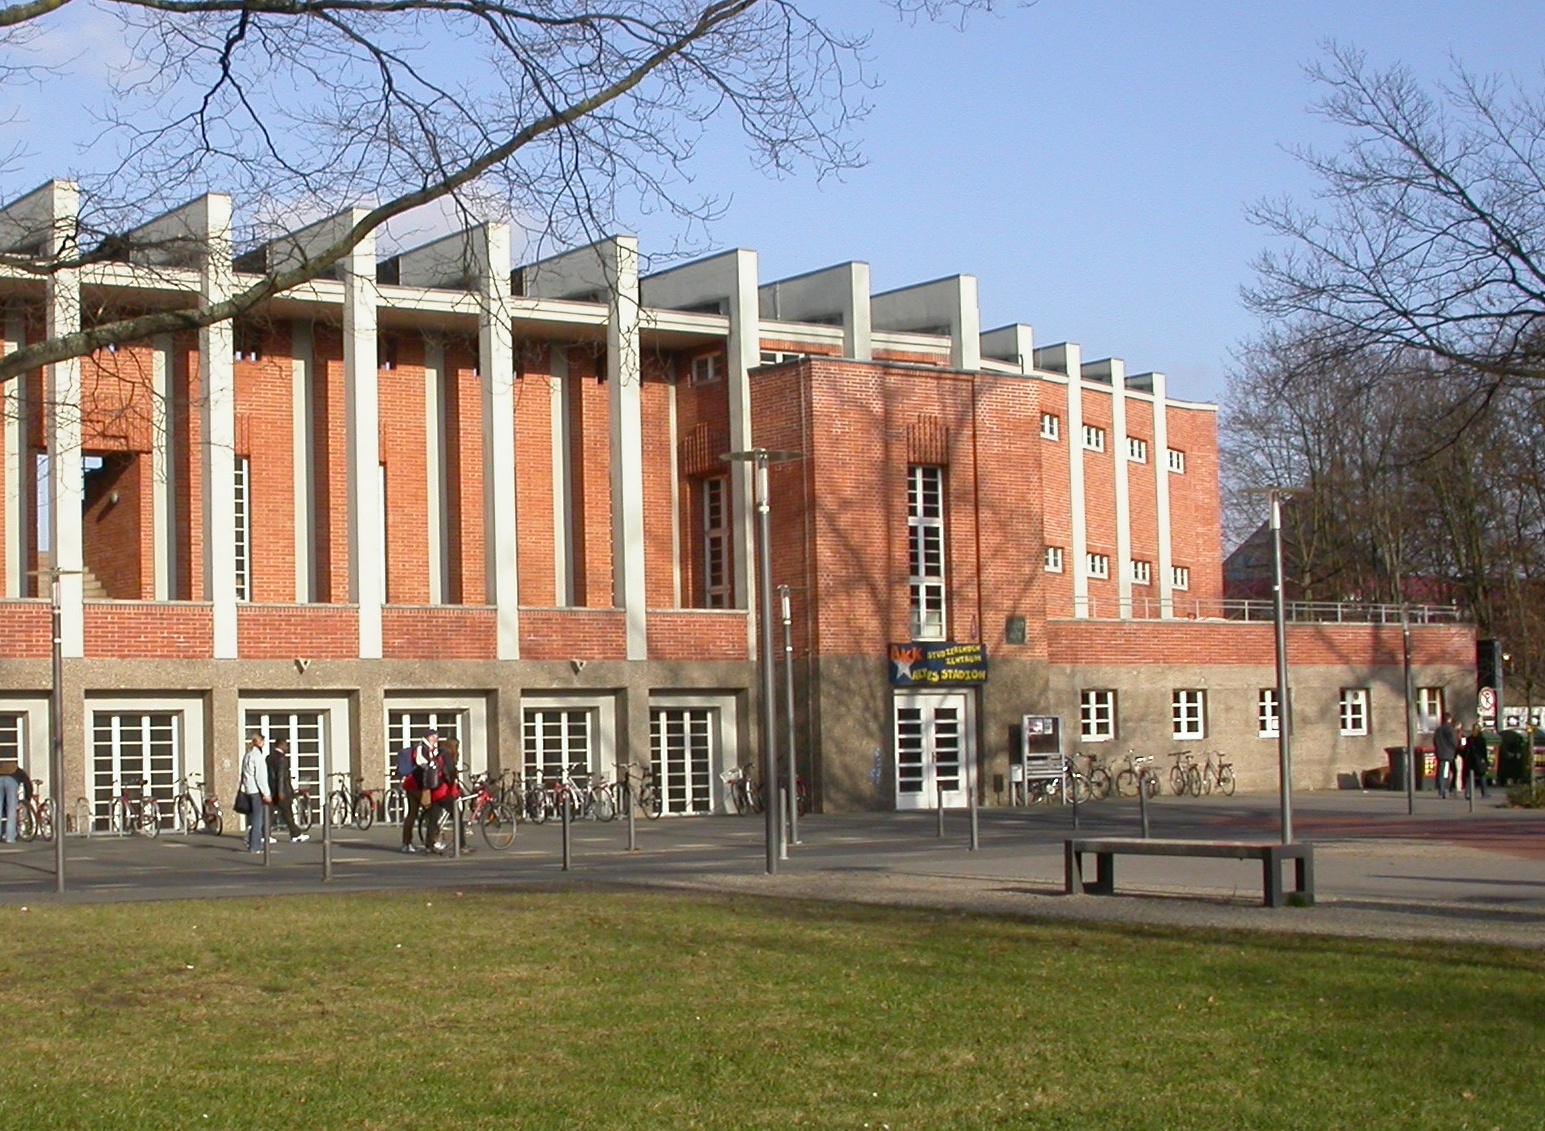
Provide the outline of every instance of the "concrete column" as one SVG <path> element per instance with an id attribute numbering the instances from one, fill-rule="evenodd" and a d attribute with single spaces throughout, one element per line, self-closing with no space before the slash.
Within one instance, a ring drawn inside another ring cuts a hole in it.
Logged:
<path id="1" fill-rule="evenodd" d="M 236 575 L 234 334 L 232 322 L 224 320 L 200 330 L 200 379 L 203 420 L 204 598 L 212 604 L 214 658 L 238 657 Z M 234 288 L 231 230 L 231 203 L 229 197 L 209 195 L 194 204 L 206 243 L 201 272 L 201 302 L 208 306 L 228 299 Z"/>
<path id="2" fill-rule="evenodd" d="M 843 357 L 867 361 L 872 358 L 872 326 L 870 296 L 870 265 L 863 262 L 848 262 L 764 285 L 759 288 L 759 314 L 762 319 L 796 322 L 827 322 L 834 318 L 839 320 L 844 332 Z"/>
<path id="3" fill-rule="evenodd" d="M 608 370 L 610 422 L 614 602 L 625 610 L 627 659 L 648 659 L 643 486 L 642 427 L 642 376 L 639 332 L 640 314 L 637 240 L 632 237 L 619 237 L 609 242 Z"/>
<path id="4" fill-rule="evenodd" d="M 1173 552 L 1170 507 L 1170 475 L 1168 459 L 1167 410 L 1167 379 L 1163 373 L 1150 374 L 1153 397 L 1153 452 L 1156 494 L 1157 559 L 1155 566 L 1159 574 L 1157 584 L 1162 616 L 1173 617 Z"/>
<path id="5" fill-rule="evenodd" d="M 976 277 L 967 275 L 957 275 L 876 295 L 870 300 L 873 329 L 901 332 L 936 332 L 940 326 L 948 327 L 951 343 L 951 368 L 974 372 L 981 368 L 981 327 Z"/>
<path id="6" fill-rule="evenodd" d="M 1023 373 L 1031 372 L 1034 362 L 1034 340 L 1032 327 L 1024 324 L 1012 324 L 981 333 L 980 340 L 981 356 L 1015 365 Z"/>
<path id="7" fill-rule="evenodd" d="M 27 550 L 32 541 L 28 485 L 36 476 L 35 465 L 28 441 L 28 423 L 31 411 L 25 377 L 19 376 L 5 381 L 0 399 L 0 412 L 3 416 L 4 442 L 4 528 L 5 554 L 3 583 L 0 587 L 0 595 L 9 598 L 25 597 L 32 592 L 27 574 L 29 561 Z M 4 314 L 4 353 L 9 354 L 25 344 L 24 320 L 21 310 L 7 307 Z"/>
<path id="8" fill-rule="evenodd" d="M 574 604 L 575 583 L 574 572 L 574 537 L 570 411 L 570 384 L 568 347 L 566 342 L 555 340 L 549 343 L 551 380 L 549 389 L 552 496 L 554 523 L 554 605 L 568 608 Z"/>
<path id="9" fill-rule="evenodd" d="M 1082 386 L 1080 348 L 1076 343 L 1066 343 L 1036 352 L 1038 368 L 1051 368 L 1067 374 L 1067 446 L 1069 462 L 1070 555 L 1072 560 L 1065 565 L 1071 574 L 1074 618 L 1089 617 L 1089 582 L 1087 556 L 1087 512 L 1084 467 Z M 1048 356 L 1044 364 L 1040 359 L 1043 354 Z"/>
<path id="10" fill-rule="evenodd" d="M 490 223 L 475 231 L 478 266 L 480 369 L 482 379 L 485 527 L 488 602 L 495 607 L 497 620 L 496 656 L 504 661 L 520 658 L 518 599 L 517 512 L 514 385 L 515 379 L 510 278 L 510 239 L 508 226 Z"/>
<path id="11" fill-rule="evenodd" d="M 1112 406 L 1112 434 L 1109 444 L 1109 456 L 1113 460 L 1116 549 L 1116 573 L 1118 600 L 1118 616 L 1130 619 L 1133 611 L 1133 585 L 1131 571 L 1131 519 L 1126 400 L 1126 379 L 1124 362 L 1118 358 L 1083 366 L 1086 376 L 1103 378 L 1110 382 Z"/>
<path id="12" fill-rule="evenodd" d="M 84 657 L 84 618 L 81 574 L 84 568 L 82 513 L 83 508 L 82 429 L 82 363 L 76 357 L 44 367 L 44 389 L 49 478 L 52 565 L 59 571 L 62 653 L 65 658 Z M 48 200 L 45 254 L 51 258 L 76 254 L 75 238 L 79 212 L 79 189 L 74 183 L 55 181 L 43 188 Z M 79 271 L 67 270 L 50 274 L 45 283 L 45 333 L 51 338 L 78 331 L 82 325 Z M 48 593 L 47 579 L 41 579 L 40 592 Z"/>
<path id="13" fill-rule="evenodd" d="M 360 659 L 374 659 L 382 656 L 382 608 L 384 600 L 381 561 L 384 551 L 383 527 L 384 517 L 380 488 L 378 336 L 375 239 L 370 236 L 355 247 L 339 265 L 345 292 L 343 318 L 343 353 L 347 411 L 346 428 L 350 598 L 358 606 Z M 352 223 L 358 216 L 348 216 L 346 222 Z"/>

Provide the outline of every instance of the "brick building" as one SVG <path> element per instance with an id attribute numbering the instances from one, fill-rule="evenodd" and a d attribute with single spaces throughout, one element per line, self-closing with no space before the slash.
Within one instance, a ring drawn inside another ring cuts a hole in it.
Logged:
<path id="1" fill-rule="evenodd" d="M 120 782 L 144 776 L 163 798 L 191 771 L 229 795 L 246 730 L 290 736 L 301 777 L 315 790 L 325 761 L 377 784 L 391 774 L 391 752 L 429 726 L 460 735 L 473 769 L 654 764 L 674 813 L 723 809 L 722 771 L 756 754 L 758 624 L 751 474 L 725 454 L 761 446 L 802 453 L 771 470 L 773 580 L 790 591 L 799 764 L 828 808 L 905 807 L 965 802 L 963 766 L 979 766 L 984 801 L 998 801 L 1024 713 L 1061 715 L 1072 748 L 1160 753 L 1186 747 L 1229 750 L 1248 789 L 1275 782 L 1273 628 L 1223 605 L 1215 410 L 1171 398 L 1162 374 L 1127 375 L 1120 360 L 1083 361 L 1075 344 L 1035 348 L 1028 325 L 981 331 L 973 278 L 964 275 L 874 295 L 861 262 L 763 284 L 754 251 L 734 251 L 640 278 L 636 241 L 620 237 L 512 270 L 509 231 L 489 224 L 380 261 L 368 239 L 331 274 L 275 298 L 251 318 L 100 352 L 6 383 L 0 451 L 0 744 L 45 777 L 51 649 L 48 577 L 57 568 L 63 655 L 65 795 L 106 810 Z M 43 279 L 20 271 L 3 276 L 5 349 L 98 317 L 220 301 L 251 272 L 302 257 L 356 217 L 346 213 L 234 257 L 229 200 L 211 195 L 138 230 L 121 260 Z M 1296 623 L 1290 631 L 1299 786 L 1333 786 L 1338 774 L 1382 762 L 1381 746 L 1402 740 L 1400 630 L 1338 611 L 1336 623 Z M 1423 701 L 1473 699 L 1473 632 L 1461 624 L 1419 624 L 1411 638 Z M 77 190 L 55 181 L 0 211 L 0 248 L 37 249 L 73 230 Z M 899 686 L 889 646 L 980 645 L 987 678 L 955 687 Z"/>

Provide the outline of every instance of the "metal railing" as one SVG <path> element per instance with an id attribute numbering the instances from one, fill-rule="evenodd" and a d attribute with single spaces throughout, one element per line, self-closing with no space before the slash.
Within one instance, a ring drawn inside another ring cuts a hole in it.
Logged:
<path id="1" fill-rule="evenodd" d="M 1271 600 L 1240 599 L 1134 598 L 1128 600 L 1112 597 L 1085 597 L 1074 600 L 1074 617 L 1100 620 L 1218 620 L 1273 623 L 1274 607 Z M 1456 605 L 1405 605 L 1387 603 L 1290 601 L 1286 603 L 1285 613 L 1288 623 L 1400 625 L 1404 617 L 1412 625 L 1461 624 L 1470 622 L 1469 614 Z"/>

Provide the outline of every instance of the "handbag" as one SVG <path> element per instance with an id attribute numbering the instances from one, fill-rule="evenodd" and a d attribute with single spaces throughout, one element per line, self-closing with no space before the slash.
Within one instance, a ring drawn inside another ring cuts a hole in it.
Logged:
<path id="1" fill-rule="evenodd" d="M 428 789 L 423 789 L 420 794 L 419 802 L 422 809 L 428 809 L 433 805 L 432 791 Z"/>
<path id="2" fill-rule="evenodd" d="M 244 792 L 237 792 L 234 802 L 234 808 L 237 813 L 248 815 L 252 814 L 253 808 L 251 795 Z"/>

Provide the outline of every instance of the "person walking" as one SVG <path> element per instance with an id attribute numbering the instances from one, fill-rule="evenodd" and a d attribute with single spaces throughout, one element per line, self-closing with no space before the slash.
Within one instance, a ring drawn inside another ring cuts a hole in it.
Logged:
<path id="1" fill-rule="evenodd" d="M 1455 760 L 1458 752 L 1459 740 L 1452 715 L 1446 713 L 1434 732 L 1433 739 L 1436 763 L 1437 791 L 1440 798 L 1447 798 L 1455 767 Z"/>
<path id="2" fill-rule="evenodd" d="M 412 743 L 402 751 L 399 757 L 399 774 L 407 803 L 402 829 L 402 853 L 412 853 L 416 851 L 413 840 L 421 812 L 423 787 L 419 769 L 430 761 L 438 744 L 437 731 L 431 730 L 425 733 L 422 743 Z"/>
<path id="3" fill-rule="evenodd" d="M 1466 799 L 1470 799 L 1472 779 L 1482 798 L 1487 798 L 1486 777 L 1489 767 L 1489 750 L 1480 724 L 1478 719 L 1470 729 L 1461 751 L 1466 775 L 1464 790 Z"/>
<path id="4" fill-rule="evenodd" d="M 242 759 L 238 792 L 246 795 L 249 805 L 246 815 L 248 823 L 247 834 L 248 852 L 261 854 L 266 834 L 266 809 L 272 798 L 268 792 L 267 769 L 263 751 L 265 741 L 261 733 L 254 732 L 249 735 L 248 744 Z"/>
<path id="5" fill-rule="evenodd" d="M 291 843 L 302 843 L 310 840 L 309 835 L 298 829 L 294 818 L 292 805 L 293 791 L 288 739 L 281 737 L 273 741 L 266 761 L 269 789 L 277 815 L 281 818 L 288 832 Z"/>
<path id="6" fill-rule="evenodd" d="M 0 762 L 0 839 L 9 844 L 17 842 L 19 823 L 19 783 L 18 779 L 19 763 L 14 759 L 8 758 Z"/>

